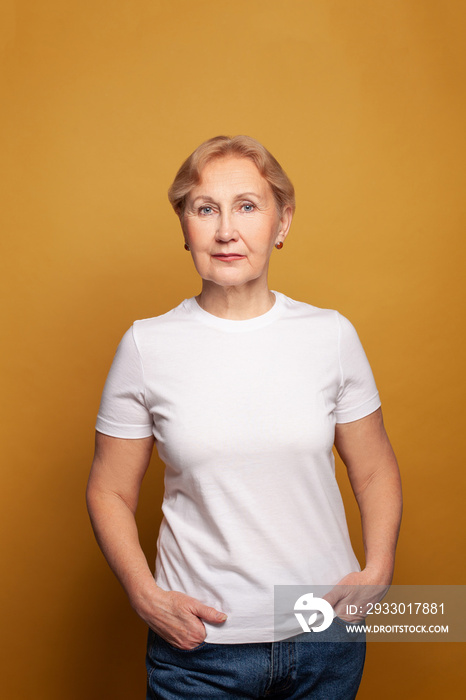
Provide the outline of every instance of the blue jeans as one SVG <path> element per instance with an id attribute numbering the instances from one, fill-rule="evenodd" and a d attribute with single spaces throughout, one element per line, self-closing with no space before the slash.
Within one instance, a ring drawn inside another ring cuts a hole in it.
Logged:
<path id="1" fill-rule="evenodd" d="M 150 630 L 148 641 L 146 664 L 148 673 L 147 693 L 146 700 L 199 700 L 236 698 L 245 699 L 272 698 L 276 700 L 303 700 L 309 698 L 313 700 L 353 700 L 356 696 L 362 675 L 365 657 L 365 642 L 363 637 L 347 633 L 345 625 L 337 618 L 328 630 L 319 634 L 319 641 L 298 641 L 309 637 L 302 635 L 281 642 L 238 644 L 214 644 L 203 642 L 192 650 L 180 650 L 174 647 Z"/>

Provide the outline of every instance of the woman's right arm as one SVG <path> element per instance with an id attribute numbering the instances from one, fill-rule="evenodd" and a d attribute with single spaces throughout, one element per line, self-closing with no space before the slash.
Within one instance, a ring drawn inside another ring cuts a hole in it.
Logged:
<path id="1" fill-rule="evenodd" d="M 95 453 L 87 488 L 87 504 L 96 539 L 107 561 L 126 592 L 132 606 L 140 617 L 156 632 L 170 643 L 182 649 L 189 649 L 201 643 L 205 638 L 206 634 L 202 619 L 212 623 L 224 622 L 226 615 L 182 593 L 162 590 L 156 584 L 140 545 L 135 515 L 141 484 L 149 464 L 154 442 L 153 437 L 138 439 L 126 439 L 111 437 L 97 432 Z"/>

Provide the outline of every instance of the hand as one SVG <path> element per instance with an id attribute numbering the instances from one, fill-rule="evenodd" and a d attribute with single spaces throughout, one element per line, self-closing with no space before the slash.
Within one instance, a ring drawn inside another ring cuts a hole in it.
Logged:
<path id="1" fill-rule="evenodd" d="M 381 583 L 380 577 L 376 576 L 376 574 L 367 568 L 360 572 L 353 572 L 347 575 L 342 579 L 338 583 L 329 593 L 323 596 L 332 606 L 336 615 L 343 620 L 350 622 L 361 622 L 367 614 L 368 606 L 380 602 L 386 594 L 390 586 L 385 583 Z"/>
<path id="2" fill-rule="evenodd" d="M 141 618 L 160 636 L 172 645 L 184 650 L 192 649 L 202 643 L 206 637 L 206 631 L 202 620 L 218 624 L 224 622 L 227 618 L 226 614 L 218 611 L 183 593 L 172 591 L 165 591 L 155 586 L 149 600 L 144 605 L 144 610 L 142 605 L 134 606 Z"/>

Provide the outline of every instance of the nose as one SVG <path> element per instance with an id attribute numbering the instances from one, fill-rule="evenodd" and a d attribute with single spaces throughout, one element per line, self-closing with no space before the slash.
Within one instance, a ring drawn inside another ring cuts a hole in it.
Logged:
<path id="1" fill-rule="evenodd" d="M 216 232 L 216 236 L 217 240 L 223 242 L 227 242 L 231 240 L 237 240 L 238 234 L 236 230 L 234 225 L 233 218 L 228 212 L 222 212 L 219 217 L 218 222 L 218 227 Z"/>

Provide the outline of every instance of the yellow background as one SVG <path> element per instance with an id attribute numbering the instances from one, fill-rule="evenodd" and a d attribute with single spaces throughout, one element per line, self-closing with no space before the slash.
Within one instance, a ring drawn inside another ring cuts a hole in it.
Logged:
<path id="1" fill-rule="evenodd" d="M 464 365 L 465 83 L 465 4 L 458 0 L 80 0 L 2 1 L 0 20 L 2 100 L 1 277 L 3 306 L 2 529 L 2 697 L 21 700 L 130 699 L 144 697 L 144 625 L 136 618 L 94 543 L 84 504 L 84 490 L 93 451 L 93 427 L 104 379 L 120 337 L 134 319 L 158 315 L 200 289 L 165 193 L 179 164 L 202 140 L 220 133 L 247 133 L 261 140 L 279 159 L 296 185 L 298 209 L 285 249 L 273 253 L 270 286 L 302 301 L 338 309 L 355 323 L 373 368 L 382 398 L 386 423 L 401 465 L 406 497 L 395 582 L 406 584 L 464 584 Z M 359 699 L 452 698 L 459 695 L 462 645 L 436 644 L 372 644 Z M 162 483 L 161 465 L 155 457 L 141 497 L 139 519 L 143 544 L 153 562 Z M 357 513 L 346 485 L 349 521 L 360 553 Z"/>

